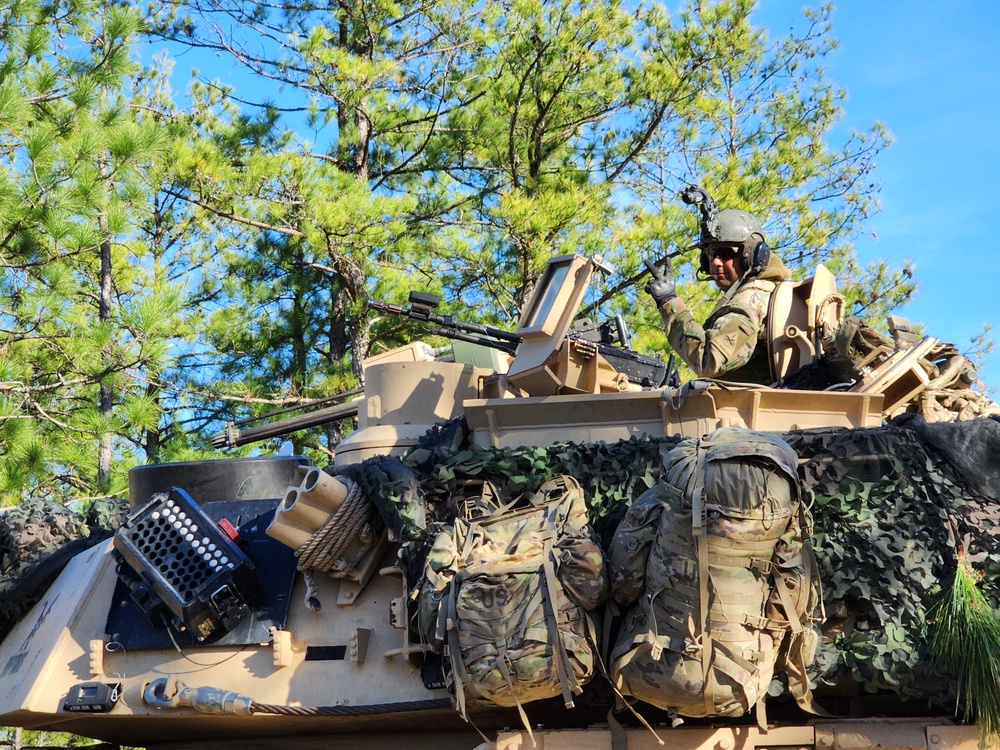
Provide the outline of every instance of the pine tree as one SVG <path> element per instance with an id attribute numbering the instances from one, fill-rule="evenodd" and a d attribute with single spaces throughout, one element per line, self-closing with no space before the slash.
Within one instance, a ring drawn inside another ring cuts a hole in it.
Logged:
<path id="1" fill-rule="evenodd" d="M 260 359 L 245 402 L 287 403 L 351 384 L 344 373 L 348 363 L 356 378 L 365 355 L 399 342 L 400 321 L 368 316 L 363 303 L 368 295 L 400 301 L 411 287 L 441 293 L 443 311 L 513 327 L 547 257 L 560 252 L 601 253 L 620 273 L 601 282 L 593 303 L 606 315 L 622 310 L 636 324 L 638 348 L 665 347 L 659 318 L 640 290 L 645 259 L 659 259 L 697 237 L 697 216 L 677 199 L 678 190 L 693 182 L 709 189 L 723 207 L 747 208 L 763 222 L 770 244 L 803 276 L 820 260 L 837 272 L 853 312 L 875 317 L 903 300 L 912 288 L 909 268 L 859 267 L 851 242 L 877 207 L 878 186 L 870 173 L 889 136 L 880 123 L 836 141 L 845 93 L 826 80 L 821 61 L 835 46 L 828 8 L 805 14 L 806 31 L 774 38 L 752 23 L 750 0 L 688 3 L 672 16 L 658 3 L 520 1 L 501 6 L 481 6 L 450 0 L 431 4 L 310 4 L 275 14 L 267 4 L 162 2 L 154 21 L 159 35 L 230 59 L 255 85 L 196 78 L 194 127 L 201 135 L 177 161 L 181 176 L 177 194 L 213 215 L 259 251 L 269 270 L 235 251 L 231 263 L 233 304 L 289 321 L 282 303 L 266 304 L 268 281 L 312 268 L 329 305 L 287 301 L 311 320 L 297 331 L 325 332 L 323 375 L 295 376 L 284 365 L 309 345 L 284 326 L 258 326 L 256 345 L 270 357 Z M 238 340 L 237 316 L 217 314 L 218 339 Z M 715 297 L 708 287 L 686 284 L 681 291 L 697 308 Z M 696 254 L 688 248 L 676 266 L 690 279 Z"/>
<path id="2" fill-rule="evenodd" d="M 136 9 L 92 2 L 66 9 L 48 4 L 24 2 L 10 7 L 1 30 L 5 52 L 0 127 L 0 148 L 4 152 L 3 191 L 3 242 L 5 307 L 2 417 L 0 421 L 2 491 L 9 502 L 27 492 L 89 496 L 124 492 L 126 471 L 135 459 L 123 437 L 151 416 L 143 403 L 142 368 L 151 356 L 136 317 L 140 295 L 134 270 L 144 249 L 136 243 L 136 220 L 148 194 L 143 168 L 161 154 L 162 136 L 155 123 L 130 105 L 127 88 L 137 68 L 130 58 L 131 45 L 143 22 Z"/>
<path id="3" fill-rule="evenodd" d="M 245 402 L 232 416 L 302 399 L 352 387 L 373 344 L 364 303 L 370 294 L 398 299 L 408 288 L 414 268 L 421 279 L 440 288 L 432 257 L 441 239 L 437 227 L 463 196 L 450 189 L 453 152 L 442 144 L 445 114 L 474 96 L 463 78 L 478 45 L 468 21 L 474 6 L 461 3 L 418 5 L 403 10 L 396 3 L 311 5 L 272 17 L 265 5 L 255 9 L 236 3 L 218 5 L 215 12 L 238 22 L 234 36 L 214 36 L 217 24 L 192 22 L 206 13 L 202 8 L 164 5 L 158 28 L 166 36 L 197 47 L 230 50 L 251 74 L 285 90 L 281 109 L 269 101 L 246 102 L 246 94 L 223 82 L 197 80 L 192 87 L 194 106 L 188 123 L 199 135 L 175 161 L 180 182 L 175 193 L 225 224 L 247 244 L 224 254 L 229 282 L 217 300 L 208 348 L 244 341 L 220 354 L 229 368 L 246 367 L 242 394 L 223 379 L 218 388 Z M 381 330 L 375 346 L 387 346 L 393 335 Z M 237 311 L 251 311 L 250 321 Z"/>

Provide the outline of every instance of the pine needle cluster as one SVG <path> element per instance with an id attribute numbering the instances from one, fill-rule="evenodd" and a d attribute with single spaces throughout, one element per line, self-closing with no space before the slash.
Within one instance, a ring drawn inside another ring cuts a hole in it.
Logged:
<path id="1" fill-rule="evenodd" d="M 955 575 L 950 587 L 931 613 L 930 621 L 933 625 L 931 647 L 934 664 L 946 669 L 957 676 L 957 694 L 956 715 L 961 711 L 965 722 L 974 717 L 981 731 L 980 747 L 996 747 L 1000 736 L 1000 614 L 985 598 L 978 585 L 978 576 L 966 558 L 965 551 L 960 549 Z"/>

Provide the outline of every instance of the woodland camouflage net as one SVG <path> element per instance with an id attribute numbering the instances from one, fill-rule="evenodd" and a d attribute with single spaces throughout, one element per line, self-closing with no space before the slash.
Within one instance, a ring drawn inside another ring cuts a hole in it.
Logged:
<path id="1" fill-rule="evenodd" d="M 827 616 L 823 643 L 810 673 L 818 694 L 887 693 L 951 708 L 955 684 L 945 675 L 931 673 L 927 614 L 954 574 L 956 562 L 956 533 L 968 540 L 969 552 L 988 553 L 977 566 L 983 590 L 994 606 L 1000 601 L 1000 496 L 1000 421 L 992 418 L 951 425 L 928 425 L 917 416 L 887 426 L 864 430 L 823 429 L 783 434 L 800 458 L 799 474 L 815 518 L 814 543 L 824 586 Z M 412 581 L 437 530 L 453 521 L 465 498 L 479 495 L 485 480 L 492 483 L 506 499 L 537 488 L 546 478 L 563 473 L 574 475 L 586 491 L 592 525 L 606 544 L 629 502 L 657 481 L 660 456 L 678 443 L 678 438 L 633 439 L 613 444 L 559 444 L 511 449 L 487 449 L 468 445 L 461 420 L 436 429 L 402 460 L 374 459 L 352 470 L 402 543 Z M 775 682 L 772 693 L 783 691 Z"/>
<path id="2" fill-rule="evenodd" d="M 16 506 L 0 509 L 0 639 L 4 636 L 29 607 L 38 601 L 71 557 L 109 536 L 109 530 L 119 525 L 127 509 L 126 501 L 113 498 L 94 501 L 86 517 L 50 499 L 31 498 Z"/>

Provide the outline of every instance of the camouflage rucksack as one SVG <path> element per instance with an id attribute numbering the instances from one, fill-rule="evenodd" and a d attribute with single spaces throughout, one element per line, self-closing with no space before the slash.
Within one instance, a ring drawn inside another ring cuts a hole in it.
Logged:
<path id="1" fill-rule="evenodd" d="M 457 519 L 454 526 L 439 534 L 428 557 L 420 604 L 421 627 L 429 644 L 437 650 L 446 647 L 459 711 L 466 717 L 466 692 L 504 707 L 562 694 L 568 708 L 573 705 L 572 697 L 592 677 L 595 665 L 594 624 L 589 613 L 607 598 L 607 581 L 602 554 L 588 526 L 584 496 L 579 484 L 570 476 L 561 476 L 545 482 L 526 507 L 494 509 L 475 518 Z"/>
<path id="2" fill-rule="evenodd" d="M 636 499 L 614 535 L 609 560 L 612 598 L 629 607 L 611 655 L 611 678 L 622 693 L 688 717 L 741 716 L 756 705 L 758 721 L 764 726 L 763 702 L 776 667 L 788 670 L 790 691 L 804 708 L 815 710 L 805 672 L 817 640 L 811 617 L 821 605 L 821 591 L 808 539 L 812 520 L 800 501 L 796 476 L 797 456 L 787 444 L 772 435 L 724 427 L 701 439 L 685 439 L 662 459 L 660 483 Z"/>

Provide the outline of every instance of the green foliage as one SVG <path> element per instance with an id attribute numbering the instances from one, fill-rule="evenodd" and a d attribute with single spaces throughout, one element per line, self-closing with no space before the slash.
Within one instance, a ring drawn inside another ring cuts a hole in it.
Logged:
<path id="1" fill-rule="evenodd" d="M 21 3 L 7 10 L 9 20 L 3 65 L 18 72 L 5 80 L 0 98 L 2 171 L 0 201 L 5 227 L 0 246 L 6 272 L 0 281 L 5 300 L 0 338 L 6 357 L 3 375 L 3 500 L 11 503 L 28 493 L 59 497 L 123 492 L 127 485 L 127 471 L 139 458 L 133 450 L 139 434 L 157 422 L 160 414 L 147 398 L 147 374 L 165 356 L 170 329 L 169 296 L 149 299 L 143 273 L 147 255 L 135 256 L 136 242 L 158 186 L 151 179 L 168 143 L 167 132 L 146 109 L 132 83 L 138 69 L 132 59 L 133 44 L 144 23 L 138 8 L 87 1 L 67 9 L 35 2 Z M 31 428 L 6 429 L 19 422 Z"/>
<path id="2" fill-rule="evenodd" d="M 977 585 L 978 575 L 967 562 L 965 552 L 960 549 L 954 578 L 929 616 L 932 626 L 931 649 L 935 663 L 957 676 L 958 681 L 956 714 L 961 709 L 965 722 L 974 716 L 982 733 L 981 746 L 995 745 L 1000 731 L 1000 614 L 987 600 Z"/>
<path id="3" fill-rule="evenodd" d="M 9 744 L 11 748 L 48 747 L 86 747 L 100 744 L 98 741 L 76 735 L 60 732 L 54 732 L 18 729 L 14 728 L 0 727 L 0 744 Z"/>
<path id="4" fill-rule="evenodd" d="M 872 170 L 889 134 L 878 122 L 836 142 L 846 94 L 827 79 L 822 62 L 836 46 L 829 8 L 803 13 L 803 30 L 775 36 L 755 25 L 749 0 L 684 3 L 674 13 L 654 2 L 520 0 L 502 8 L 460 0 L 288 6 L 222 1 L 215 9 L 235 21 L 220 26 L 198 3 L 154 2 L 148 9 L 90 0 L 64 8 L 29 0 L 10 5 L 0 26 L 0 240 L 5 300 L 0 345 L 11 360 L 3 369 L 3 419 L 33 421 L 31 430 L 3 430 L 0 451 L 39 459 L 7 471 L 7 502 L 32 488 L 89 495 L 122 489 L 127 469 L 136 462 L 207 455 L 206 436 L 231 421 L 351 389 L 359 383 L 362 359 L 414 338 L 414 327 L 366 311 L 368 296 L 401 302 L 412 287 L 442 295 L 441 312 L 511 328 L 548 257 L 554 253 L 600 253 L 617 266 L 622 278 L 597 280 L 594 310 L 623 312 L 633 325 L 636 349 L 664 347 L 660 318 L 635 291 L 642 260 L 688 245 L 696 232 L 694 214 L 675 199 L 686 183 L 703 183 L 723 205 L 748 208 L 764 222 L 771 244 L 803 275 L 818 260 L 831 265 L 851 303 L 864 300 L 867 316 L 893 308 L 913 288 L 908 268 L 858 268 L 850 244 L 878 204 Z M 242 71 L 230 81 L 194 74 L 183 96 L 170 87 L 173 62 L 167 52 L 137 66 L 134 42 L 147 34 L 220 55 Z M 350 425 L 334 425 L 295 437 L 294 449 L 324 462 Z M 715 295 L 690 282 L 691 267 L 680 261 L 683 294 L 697 308 Z"/>
<path id="5" fill-rule="evenodd" d="M 978 365 L 982 364 L 984 357 L 994 351 L 995 345 L 995 341 L 992 336 L 993 334 L 993 326 L 989 324 L 984 324 L 980 332 L 970 338 L 970 348 L 962 352 L 964 356 L 968 357 L 974 364 Z M 980 383 L 980 387 L 990 399 L 996 400 L 997 386 L 990 384 L 984 384 Z"/>

